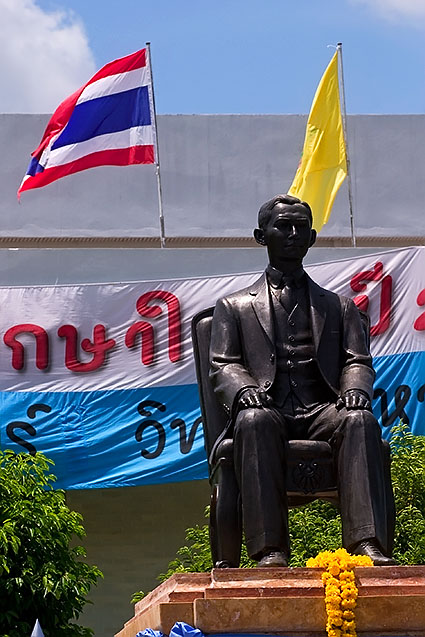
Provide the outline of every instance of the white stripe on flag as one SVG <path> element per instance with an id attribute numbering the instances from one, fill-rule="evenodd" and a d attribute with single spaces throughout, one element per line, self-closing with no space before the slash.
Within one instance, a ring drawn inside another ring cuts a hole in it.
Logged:
<path id="1" fill-rule="evenodd" d="M 79 98 L 76 105 L 87 101 L 93 99 L 122 92 L 144 86 L 148 85 L 149 81 L 149 75 L 146 67 L 142 67 L 131 71 L 117 74 L 102 78 L 90 84 L 84 89 Z"/>
<path id="2" fill-rule="evenodd" d="M 153 138 L 152 125 L 135 127 L 125 130 L 98 136 L 79 143 L 66 146 L 51 151 L 44 168 L 49 168 L 62 165 L 99 151 L 119 149 L 136 146 L 153 145 Z"/>

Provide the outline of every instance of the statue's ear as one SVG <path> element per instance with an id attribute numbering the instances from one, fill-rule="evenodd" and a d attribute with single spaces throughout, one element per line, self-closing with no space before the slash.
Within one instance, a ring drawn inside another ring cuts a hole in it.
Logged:
<path id="1" fill-rule="evenodd" d="M 253 234 L 256 241 L 258 243 L 263 246 L 265 246 L 265 242 L 264 233 L 262 229 L 260 228 L 256 228 L 255 230 L 254 228 Z"/>
<path id="2" fill-rule="evenodd" d="M 311 247 L 315 242 L 317 237 L 317 233 L 316 230 L 312 229 L 310 238 L 309 247 Z"/>

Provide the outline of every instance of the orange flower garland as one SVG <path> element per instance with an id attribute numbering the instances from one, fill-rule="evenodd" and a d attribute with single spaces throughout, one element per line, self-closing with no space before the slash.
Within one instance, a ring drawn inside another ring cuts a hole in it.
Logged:
<path id="1" fill-rule="evenodd" d="M 333 552 L 327 551 L 319 553 L 316 558 L 310 558 L 307 562 L 307 567 L 312 568 L 316 567 L 326 569 L 321 578 L 325 588 L 325 601 L 327 616 L 326 630 L 329 637 L 357 637 L 354 611 L 358 594 L 353 568 L 357 566 L 373 566 L 372 560 L 366 556 L 352 556 L 344 549 L 339 549 Z"/>

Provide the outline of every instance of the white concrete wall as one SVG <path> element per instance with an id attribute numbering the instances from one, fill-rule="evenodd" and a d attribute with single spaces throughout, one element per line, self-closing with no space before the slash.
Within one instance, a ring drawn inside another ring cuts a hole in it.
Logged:
<path id="1" fill-rule="evenodd" d="M 288 190 L 298 164 L 303 142 L 306 117 L 299 115 L 162 115 L 158 119 L 166 231 L 169 236 L 249 236 L 255 223 L 258 206 L 275 193 Z M 156 236 L 158 232 L 158 211 L 154 166 L 109 167 L 97 168 L 62 179 L 42 189 L 23 193 L 21 206 L 16 203 L 16 191 L 28 164 L 30 151 L 37 147 L 48 119 L 46 115 L 0 115 L 0 145 L 3 150 L 3 161 L 0 171 L 0 185 L 2 196 L 0 203 L 1 236 Z M 349 146 L 351 157 L 356 226 L 359 235 L 421 236 L 425 234 L 423 221 L 425 145 L 425 115 L 357 115 L 348 117 Z M 331 219 L 323 231 L 322 236 L 349 235 L 346 182 L 337 197 Z"/>
<path id="2" fill-rule="evenodd" d="M 267 263 L 267 254 L 263 248 L 154 249 L 17 249 L 0 249 L 0 286 L 88 283 L 151 280 L 261 271 Z M 307 264 L 318 263 L 363 254 L 370 254 L 383 249 L 361 248 L 311 248 L 305 260 Z"/>
<path id="3" fill-rule="evenodd" d="M 185 529 L 196 524 L 203 524 L 207 522 L 204 516 L 204 510 L 209 501 L 209 488 L 207 480 L 183 483 L 114 489 L 71 491 L 67 493 L 67 505 L 83 514 L 87 536 L 83 542 L 88 554 L 88 562 L 98 565 L 105 575 L 89 597 L 94 605 L 87 605 L 80 621 L 82 625 L 94 628 L 96 637 L 112 637 L 134 613 L 130 600 L 134 592 L 141 590 L 148 592 L 158 585 L 157 576 L 162 572 L 166 572 L 169 561 L 175 557 L 177 549 L 185 544 Z"/>

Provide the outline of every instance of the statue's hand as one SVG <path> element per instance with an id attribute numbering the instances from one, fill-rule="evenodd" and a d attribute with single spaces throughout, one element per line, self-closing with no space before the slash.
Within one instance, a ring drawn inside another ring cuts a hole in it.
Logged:
<path id="1" fill-rule="evenodd" d="M 250 387 L 241 392 L 238 402 L 238 410 L 250 408 L 261 408 L 269 405 L 273 402 L 271 397 L 265 392 L 257 388 Z"/>
<path id="2" fill-rule="evenodd" d="M 355 389 L 351 390 L 347 390 L 343 395 L 339 397 L 337 401 L 336 406 L 338 410 L 344 408 L 344 407 L 348 410 L 356 409 L 367 410 L 371 411 L 371 403 L 367 394 L 360 390 Z"/>

